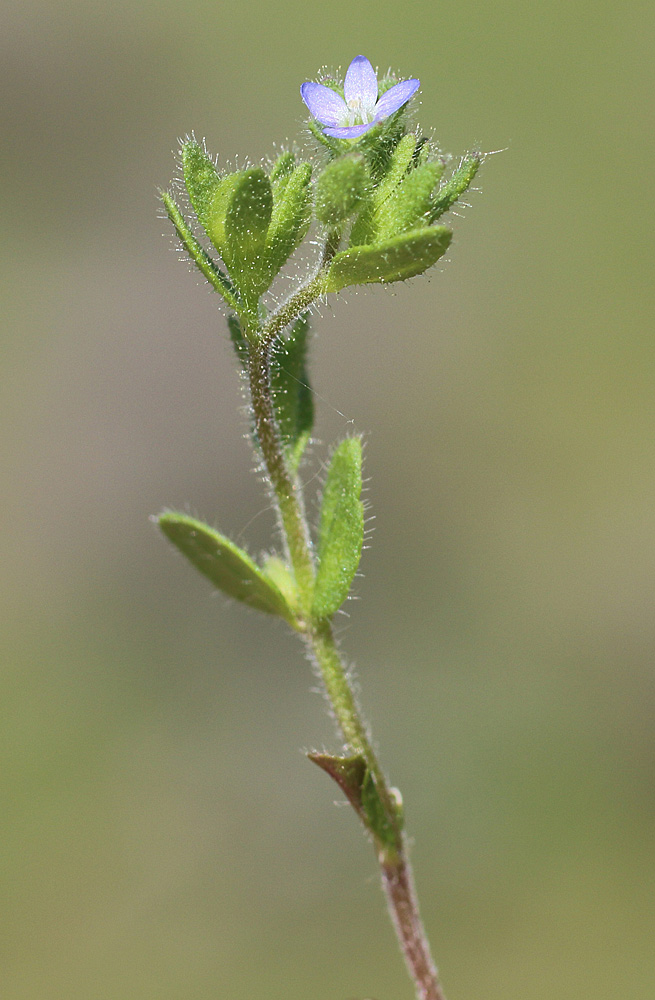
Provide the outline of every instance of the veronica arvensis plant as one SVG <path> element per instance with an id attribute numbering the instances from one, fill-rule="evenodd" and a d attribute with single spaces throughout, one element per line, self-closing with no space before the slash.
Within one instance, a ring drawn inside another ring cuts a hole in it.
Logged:
<path id="1" fill-rule="evenodd" d="M 239 362 L 246 374 L 252 414 L 251 439 L 277 512 L 283 556 L 269 555 L 258 562 L 217 530 L 183 513 L 166 511 L 157 520 L 166 537 L 223 593 L 258 610 L 280 617 L 300 636 L 321 677 L 345 744 L 339 754 L 309 753 L 309 757 L 335 780 L 353 807 L 373 843 L 392 920 L 419 1000 L 444 1000 L 420 917 L 409 860 L 400 793 L 388 784 L 363 721 L 333 629 L 332 619 L 348 596 L 360 560 L 364 534 L 361 439 L 353 435 L 333 449 L 323 490 L 318 531 L 313 535 L 307 522 L 300 470 L 313 427 L 314 407 L 307 368 L 309 309 L 317 302 L 348 287 L 375 282 L 387 284 L 417 276 L 431 268 L 448 250 L 453 232 L 439 221 L 469 187 L 483 158 L 477 151 L 466 155 L 447 173 L 447 160 L 411 123 L 410 104 L 420 85 L 417 79 L 378 78 L 369 61 L 358 55 L 348 67 L 344 82 L 331 78 L 302 84 L 301 95 L 310 112 L 308 149 L 301 155 L 287 150 L 271 165 L 224 172 L 193 138 L 182 142 L 181 163 L 189 211 L 182 211 L 169 190 L 160 195 L 183 250 L 227 306 L 229 331 Z M 320 241 L 320 256 L 307 254 L 306 275 L 279 305 L 269 289 L 288 260 L 311 234 Z"/>

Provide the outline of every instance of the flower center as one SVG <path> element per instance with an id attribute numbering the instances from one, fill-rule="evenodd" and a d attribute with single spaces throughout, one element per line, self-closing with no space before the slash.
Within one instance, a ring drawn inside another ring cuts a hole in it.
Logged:
<path id="1" fill-rule="evenodd" d="M 351 126 L 370 123 L 373 119 L 373 109 L 368 107 L 363 104 L 361 97 L 353 97 L 346 103 L 349 110 L 347 120 L 344 124 Z"/>

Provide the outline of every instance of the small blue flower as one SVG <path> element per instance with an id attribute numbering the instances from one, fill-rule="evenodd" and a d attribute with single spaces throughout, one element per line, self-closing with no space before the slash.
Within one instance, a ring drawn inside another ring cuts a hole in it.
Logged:
<path id="1" fill-rule="evenodd" d="M 362 135 L 380 121 L 390 116 L 410 100 L 421 84 L 418 79 L 404 80 L 394 85 L 378 99 L 378 85 L 377 76 L 370 62 L 363 55 L 357 55 L 346 71 L 344 86 L 344 99 L 329 87 L 319 83 L 305 82 L 300 89 L 302 98 L 314 118 L 323 125 L 325 134 L 337 138 L 355 138 Z"/>

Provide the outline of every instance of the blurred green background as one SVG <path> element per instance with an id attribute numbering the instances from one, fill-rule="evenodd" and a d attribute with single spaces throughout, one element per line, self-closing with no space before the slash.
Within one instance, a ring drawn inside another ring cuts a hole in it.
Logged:
<path id="1" fill-rule="evenodd" d="M 450 1000 L 651 1000 L 655 992 L 654 502 L 653 111 L 655 15 L 652 3 L 392 3 L 119 2 L 4 0 L 0 13 L 2 302 L 2 676 L 1 993 L 12 1000 L 399 999 L 412 995 L 384 910 L 373 858 L 351 812 L 333 807 L 336 791 L 300 751 L 339 747 L 297 643 L 275 622 L 223 602 L 161 540 L 147 517 L 167 504 L 195 511 L 256 551 L 267 544 L 272 521 L 246 442 L 239 381 L 216 299 L 178 262 L 154 192 L 173 175 L 176 138 L 194 129 L 224 161 L 258 159 L 301 133 L 304 116 L 297 88 L 323 65 L 345 66 L 356 53 L 422 79 L 420 118 L 447 151 L 507 149 L 487 162 L 459 220 L 450 259 L 427 280 L 345 295 L 324 309 L 312 355 L 320 418 L 307 479 L 311 482 L 330 443 L 353 428 L 366 433 L 369 494 L 376 527 L 343 631 L 387 770 L 404 792 L 422 908 Z"/>

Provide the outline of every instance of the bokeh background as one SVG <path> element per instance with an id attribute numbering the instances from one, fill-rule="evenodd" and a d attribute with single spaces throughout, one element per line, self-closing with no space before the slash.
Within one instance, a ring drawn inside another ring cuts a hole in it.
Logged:
<path id="1" fill-rule="evenodd" d="M 198 512 L 256 552 L 267 544 L 272 520 L 246 444 L 239 379 L 216 300 L 177 259 L 156 203 L 156 186 L 169 183 L 177 137 L 194 129 L 224 161 L 261 157 L 303 133 L 298 85 L 324 65 L 344 67 L 357 52 L 422 80 L 420 119 L 450 152 L 506 149 L 487 161 L 457 227 L 450 259 L 427 280 L 345 296 L 322 311 L 312 352 L 320 419 L 307 478 L 311 495 L 329 443 L 354 428 L 367 434 L 366 469 L 375 528 L 356 595 L 340 625 L 388 771 L 404 792 L 422 906 L 450 1000 L 651 1000 L 655 992 L 654 778 L 655 428 L 652 181 L 655 14 L 651 3 L 391 2 L 305 2 L 5 0 L 1 3 L 2 471 L 1 911 L 2 995 L 12 1000 L 399 999 L 412 995 L 384 910 L 373 857 L 349 810 L 334 808 L 335 788 L 302 755 L 307 748 L 339 748 L 297 644 L 277 623 L 221 600 L 164 544 L 147 518 L 167 504 Z"/>

